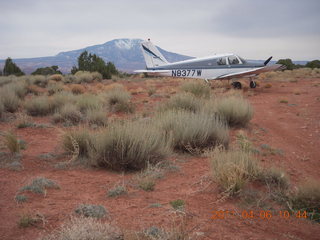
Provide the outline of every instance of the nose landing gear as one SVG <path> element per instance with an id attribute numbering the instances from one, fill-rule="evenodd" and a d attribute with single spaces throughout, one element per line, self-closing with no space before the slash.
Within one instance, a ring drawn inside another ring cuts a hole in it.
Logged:
<path id="1" fill-rule="evenodd" d="M 252 80 L 250 82 L 250 88 L 256 88 L 256 82 Z"/>

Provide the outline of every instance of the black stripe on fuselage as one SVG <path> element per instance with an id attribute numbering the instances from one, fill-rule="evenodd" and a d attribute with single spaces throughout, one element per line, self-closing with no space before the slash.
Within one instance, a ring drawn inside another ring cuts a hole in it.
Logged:
<path id="1" fill-rule="evenodd" d="M 171 70 L 188 69 L 233 69 L 250 68 L 255 68 L 264 67 L 264 65 L 262 66 L 255 66 L 249 65 L 251 66 L 246 65 L 228 66 L 230 65 L 222 66 L 200 66 L 194 67 L 191 65 L 187 66 L 180 66 L 182 67 L 174 66 L 163 66 L 155 68 L 147 68 L 150 70 Z"/>

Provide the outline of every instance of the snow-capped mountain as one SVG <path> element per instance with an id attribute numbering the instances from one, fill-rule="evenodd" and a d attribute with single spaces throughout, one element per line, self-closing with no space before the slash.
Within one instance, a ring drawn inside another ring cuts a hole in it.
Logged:
<path id="1" fill-rule="evenodd" d="M 45 67 L 54 65 L 58 65 L 60 70 L 65 73 L 70 72 L 71 68 L 77 64 L 77 59 L 82 52 L 86 50 L 91 53 L 96 54 L 107 62 L 113 62 L 117 68 L 123 71 L 130 72 L 137 69 L 145 69 L 145 64 L 142 53 L 140 47 L 140 43 L 144 40 L 138 39 L 114 39 L 116 40 L 109 41 L 103 44 L 91 46 L 81 49 L 58 53 L 56 56 L 35 58 L 13 59 L 13 60 L 21 69 L 27 73 L 30 73 L 40 67 Z M 190 59 L 191 57 L 182 55 L 175 53 L 169 52 L 165 50 L 158 47 L 160 51 L 169 62 L 181 61 L 182 60 Z M 3 66 L 5 60 L 0 60 L 0 70 Z"/>

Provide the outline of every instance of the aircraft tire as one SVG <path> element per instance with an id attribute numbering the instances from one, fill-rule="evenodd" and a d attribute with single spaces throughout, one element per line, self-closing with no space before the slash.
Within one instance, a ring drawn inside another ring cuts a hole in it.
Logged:
<path id="1" fill-rule="evenodd" d="M 236 81 L 237 82 L 233 82 L 232 84 L 235 89 L 241 89 L 242 88 L 242 84 L 240 82 Z"/>
<path id="2" fill-rule="evenodd" d="M 256 88 L 256 82 L 254 81 L 250 81 L 250 88 Z"/>

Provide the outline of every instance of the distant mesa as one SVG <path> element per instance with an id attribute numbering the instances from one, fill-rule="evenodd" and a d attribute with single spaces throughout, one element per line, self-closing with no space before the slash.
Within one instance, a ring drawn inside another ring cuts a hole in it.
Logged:
<path id="1" fill-rule="evenodd" d="M 59 70 L 65 73 L 69 73 L 72 67 L 77 64 L 77 58 L 84 50 L 96 54 L 107 62 L 113 62 L 118 69 L 127 72 L 131 72 L 134 70 L 145 68 L 145 63 L 140 48 L 140 43 L 144 40 L 138 39 L 129 39 L 126 38 L 122 39 L 116 39 L 103 44 L 86 47 L 81 49 L 58 53 L 56 56 L 32 58 L 12 59 L 25 73 L 29 74 L 37 69 L 37 68 L 55 65 L 59 66 Z M 170 52 L 163 49 L 159 48 L 160 52 L 171 62 L 180 61 L 192 58 L 192 57 Z M 0 60 L 0 69 L 3 68 L 5 60 Z"/>

